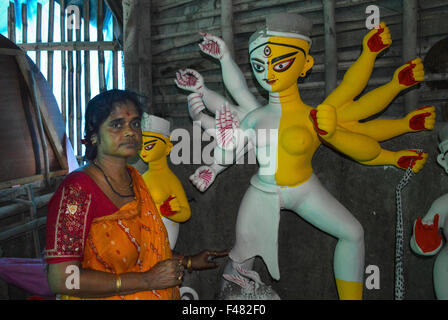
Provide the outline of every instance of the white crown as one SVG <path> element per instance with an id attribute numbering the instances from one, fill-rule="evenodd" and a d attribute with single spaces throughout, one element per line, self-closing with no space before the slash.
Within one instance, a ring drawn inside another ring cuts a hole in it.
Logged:
<path id="1" fill-rule="evenodd" d="M 152 115 L 150 115 L 145 112 L 144 111 L 142 118 L 141 124 L 141 128 L 143 132 L 152 132 L 159 133 L 165 136 L 165 137 L 169 137 L 170 135 L 170 123 L 168 120 Z"/>

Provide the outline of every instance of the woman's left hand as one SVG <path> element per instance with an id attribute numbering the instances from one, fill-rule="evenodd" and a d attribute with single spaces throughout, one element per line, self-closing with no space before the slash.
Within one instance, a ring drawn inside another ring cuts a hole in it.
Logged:
<path id="1" fill-rule="evenodd" d="M 218 267 L 217 263 L 212 260 L 216 258 L 227 256 L 229 252 L 228 250 L 224 251 L 215 251 L 205 250 L 193 256 L 191 256 L 191 269 L 198 270 L 212 269 Z"/>

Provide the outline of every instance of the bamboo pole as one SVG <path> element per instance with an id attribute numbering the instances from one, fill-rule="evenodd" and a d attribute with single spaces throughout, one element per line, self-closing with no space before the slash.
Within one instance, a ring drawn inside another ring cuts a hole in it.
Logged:
<path id="1" fill-rule="evenodd" d="M 152 100 L 153 93 L 152 82 L 152 59 L 151 36 L 151 1 L 138 1 L 139 16 L 138 24 L 136 24 L 138 27 L 138 35 L 137 36 L 139 40 L 138 53 L 138 68 L 139 72 L 138 83 L 138 92 L 142 94 L 148 99 L 146 99 L 145 112 L 152 113 L 159 112 L 160 110 L 156 110 Z M 144 17 L 143 19 L 139 17 Z"/>
<path id="2" fill-rule="evenodd" d="M 104 53 L 101 49 L 98 52 L 98 58 L 99 84 L 100 92 L 106 91 L 105 70 Z M 97 41 L 103 41 L 103 0 L 97 0 Z"/>
<path id="3" fill-rule="evenodd" d="M 27 5 L 24 3 L 23 2 L 21 7 L 22 9 L 22 43 L 27 43 L 27 30 L 28 26 L 27 19 Z"/>
<path id="4" fill-rule="evenodd" d="M 36 26 L 36 43 L 40 43 L 41 41 L 41 35 L 42 15 L 42 7 L 41 3 L 37 3 L 37 7 Z M 40 71 L 41 58 L 41 54 L 40 51 L 36 51 L 36 65 Z"/>
<path id="5" fill-rule="evenodd" d="M 64 123 L 65 125 L 66 123 L 66 68 L 66 51 L 61 49 L 61 111 Z M 60 0 L 60 27 L 61 43 L 65 41 L 65 0 Z"/>
<path id="6" fill-rule="evenodd" d="M 232 57 L 234 57 L 234 47 L 233 43 L 234 39 L 233 24 L 233 15 L 232 0 L 221 0 L 221 32 L 223 40 L 225 41 L 230 52 Z"/>
<path id="7" fill-rule="evenodd" d="M 85 78 L 84 85 L 85 101 L 86 105 L 89 102 L 91 94 L 90 87 L 90 51 L 86 50 L 84 52 L 84 80 Z M 85 0 L 83 8 L 84 24 L 84 42 L 90 42 L 90 29 L 89 31 L 90 23 L 90 4 L 89 0 Z"/>
<path id="8" fill-rule="evenodd" d="M 88 43 L 76 41 L 69 41 L 71 42 L 57 43 L 59 42 L 47 43 L 36 43 L 18 44 L 18 47 L 25 51 L 45 51 L 54 50 L 52 51 L 61 50 L 73 51 L 84 50 L 92 51 L 103 50 L 118 50 L 120 47 L 118 43 L 113 41 L 90 42 Z"/>
<path id="9" fill-rule="evenodd" d="M 139 12 L 137 2 L 137 0 L 123 0 L 123 49 L 125 69 L 125 89 L 138 90 L 138 77 L 139 73 L 138 56 L 138 52 L 139 42 L 137 30 L 138 30 L 138 20 Z"/>
<path id="10" fill-rule="evenodd" d="M 405 62 L 416 58 L 417 52 L 417 38 L 418 16 L 417 12 L 418 8 L 418 0 L 409 0 L 403 3 L 403 23 L 402 27 L 403 33 L 403 40 L 402 44 L 403 56 L 403 62 Z M 404 112 L 408 113 L 417 107 L 419 98 L 417 89 L 415 87 L 408 92 L 404 96 Z"/>
<path id="11" fill-rule="evenodd" d="M 24 224 L 17 226 L 2 232 L 0 232 L 0 241 L 3 241 L 7 239 L 15 237 L 21 234 L 38 228 L 41 226 L 45 225 L 47 218 L 48 217 L 42 217 L 28 222 Z"/>
<path id="12" fill-rule="evenodd" d="M 337 68 L 338 64 L 337 57 L 336 32 L 335 13 L 335 4 L 334 0 L 323 0 L 324 27 L 325 56 L 325 96 L 327 96 L 336 88 L 337 82 Z"/>
<path id="13" fill-rule="evenodd" d="M 67 111 L 68 115 L 68 127 L 69 139 L 73 147 L 75 145 L 74 134 L 74 94 L 73 89 L 74 91 L 73 85 L 74 73 L 73 58 L 73 54 L 72 50 L 67 52 L 68 58 L 68 101 L 67 105 L 68 105 Z M 73 29 L 67 27 L 67 38 L 70 43 L 73 39 Z"/>
<path id="14" fill-rule="evenodd" d="M 82 65 L 81 58 L 81 51 L 76 51 L 76 74 L 75 78 L 76 86 L 76 137 L 77 154 L 81 156 L 81 148 L 82 130 L 81 125 L 82 121 L 81 98 L 81 69 Z M 76 30 L 76 40 L 81 42 L 81 27 Z"/>
<path id="15" fill-rule="evenodd" d="M 118 89 L 118 51 L 116 50 L 114 50 L 112 54 L 113 54 L 113 63 L 112 67 L 113 79 L 113 89 Z M 115 18 L 113 18 L 113 30 L 115 30 L 116 26 L 117 23 Z M 113 40 L 116 41 L 115 32 L 113 34 Z"/>
<path id="16" fill-rule="evenodd" d="M 10 40 L 15 43 L 16 42 L 15 29 L 15 7 L 14 2 L 9 2 L 8 13 L 8 35 Z"/>
<path id="17" fill-rule="evenodd" d="M 23 212 L 28 208 L 27 204 L 18 202 L 18 203 L 11 204 L 6 206 L 0 207 L 0 219 L 4 219 L 5 218 L 10 217 Z M 35 197 L 35 204 L 37 208 L 39 208 L 43 207 L 48 204 L 49 200 L 50 200 L 54 193 L 49 193 L 51 194 L 46 194 L 41 196 Z"/>
<path id="18" fill-rule="evenodd" d="M 48 41 L 49 43 L 53 42 L 54 26 L 54 0 L 50 0 L 49 3 L 48 25 Z M 47 70 L 47 79 L 50 89 L 53 89 L 53 51 L 48 51 Z"/>

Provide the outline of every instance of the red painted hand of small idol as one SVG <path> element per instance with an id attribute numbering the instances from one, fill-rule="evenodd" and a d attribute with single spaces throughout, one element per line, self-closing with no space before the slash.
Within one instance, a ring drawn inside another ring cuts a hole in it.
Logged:
<path id="1" fill-rule="evenodd" d="M 172 216 L 173 215 L 177 213 L 177 212 L 172 210 L 170 203 L 170 201 L 174 199 L 176 197 L 170 196 L 169 196 L 160 207 L 161 214 L 166 217 Z"/>
<path id="2" fill-rule="evenodd" d="M 313 121 L 314 127 L 316 131 L 319 135 L 327 135 L 328 133 L 326 131 L 319 129 L 317 122 L 317 110 L 315 109 L 313 109 L 310 111 L 310 115 Z"/>
<path id="3" fill-rule="evenodd" d="M 414 156 L 404 156 L 400 157 L 397 163 L 399 167 L 403 168 L 404 169 L 411 168 L 415 167 L 414 166 L 418 159 L 419 160 L 423 159 L 422 154 L 422 152 L 418 152 L 417 150 L 408 150 L 416 153 L 416 155 Z"/>
<path id="4" fill-rule="evenodd" d="M 431 116 L 431 112 L 426 112 L 413 116 L 409 121 L 409 127 L 414 130 L 424 130 L 426 129 L 425 124 L 425 118 Z M 420 110 L 424 109 L 428 106 L 417 109 Z"/>
<path id="5" fill-rule="evenodd" d="M 411 62 L 408 62 L 409 65 L 407 67 L 400 71 L 398 75 L 399 83 L 406 86 L 411 86 L 419 82 L 414 78 L 413 70 L 416 66 L 417 65 Z"/>
<path id="6" fill-rule="evenodd" d="M 378 52 L 387 47 L 388 47 L 389 44 L 385 44 L 382 39 L 381 36 L 385 29 L 383 28 L 379 28 L 377 32 L 368 40 L 367 44 L 369 48 L 372 52 Z"/>
<path id="7" fill-rule="evenodd" d="M 433 223 L 429 225 L 422 223 L 422 217 L 417 218 L 416 222 L 414 226 L 414 236 L 417 244 L 420 249 L 425 253 L 431 252 L 439 248 L 442 242 L 442 236 L 438 232 L 439 214 L 436 214 L 433 219 Z"/>

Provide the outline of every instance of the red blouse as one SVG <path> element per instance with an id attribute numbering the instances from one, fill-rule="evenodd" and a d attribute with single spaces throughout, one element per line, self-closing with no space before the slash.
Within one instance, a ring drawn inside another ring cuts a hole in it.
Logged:
<path id="1" fill-rule="evenodd" d="M 48 210 L 46 230 L 46 244 L 45 257 L 48 264 L 75 260 L 82 261 L 85 243 L 93 219 L 99 217 L 112 214 L 119 210 L 96 184 L 91 177 L 81 171 L 74 171 L 66 177 L 50 200 L 48 206 Z"/>

